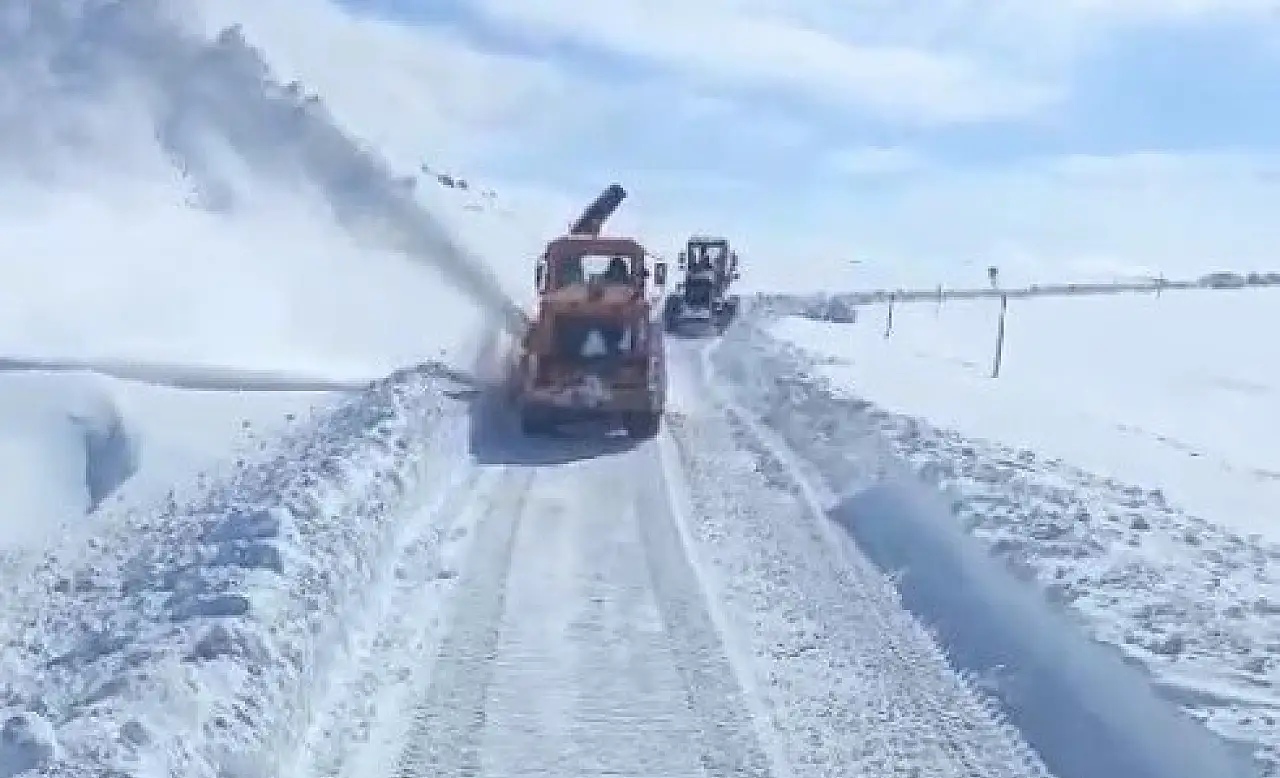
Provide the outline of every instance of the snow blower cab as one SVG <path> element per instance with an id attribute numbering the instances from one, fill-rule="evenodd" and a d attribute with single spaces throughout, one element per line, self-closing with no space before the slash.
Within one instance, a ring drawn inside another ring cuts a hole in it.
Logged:
<path id="1" fill-rule="evenodd" d="M 668 297 L 664 309 L 666 328 L 672 332 L 686 326 L 712 328 L 722 333 L 737 313 L 738 297 L 727 294 L 731 283 L 738 278 L 738 258 L 726 238 L 694 235 L 688 240 L 685 251 L 679 254 L 679 267 L 685 274 L 674 295 Z"/>
<path id="2" fill-rule="evenodd" d="M 661 328 L 653 320 L 649 281 L 660 287 L 665 281 L 665 266 L 658 262 L 652 271 L 646 266 L 647 252 L 635 238 L 599 235 L 600 226 L 626 195 L 616 184 L 599 197 L 565 235 L 549 242 L 535 269 L 537 308 L 522 348 L 517 391 L 522 427 L 529 434 L 543 432 L 562 423 L 590 420 L 617 421 L 634 437 L 651 437 L 657 433 L 665 404 L 666 378 Z"/>

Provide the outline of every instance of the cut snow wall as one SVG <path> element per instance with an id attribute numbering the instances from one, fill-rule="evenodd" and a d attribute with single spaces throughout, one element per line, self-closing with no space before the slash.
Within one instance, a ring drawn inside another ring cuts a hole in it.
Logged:
<path id="1" fill-rule="evenodd" d="M 1257 774 L 1248 757 L 1153 693 L 1149 678 L 1105 647 L 1089 640 L 1036 593 L 1012 576 L 957 527 L 945 501 L 898 459 L 857 400 L 837 400 L 792 345 L 776 341 L 760 327 L 763 318 L 742 317 L 711 350 L 709 363 L 752 419 L 762 421 L 820 473 L 828 489 L 843 498 L 830 510 L 829 518 L 850 534 L 863 554 L 894 580 L 906 608 L 930 630 L 957 669 L 971 678 L 999 678 L 993 693 L 1010 722 L 1020 730 L 1054 773 L 1062 778 L 1246 778 Z"/>
<path id="2" fill-rule="evenodd" d="M 417 504 L 451 480 L 466 442 L 465 409 L 442 394 L 451 382 L 444 368 L 407 370 L 379 382 L 316 423 L 287 438 L 261 463 L 245 465 L 228 481 L 212 485 L 197 502 L 112 518 L 90 536 L 76 536 L 49 554 L 27 585 L 0 604 L 12 633 L 0 648 L 0 721 L 13 720 L 17 731 L 30 732 L 32 721 L 52 724 L 49 748 L 19 750 L 42 755 L 41 775 L 95 775 L 112 766 L 120 777 L 179 774 L 193 778 L 277 775 L 309 720 L 308 698 L 326 685 L 330 667 L 346 642 L 343 624 L 363 607 L 359 598 L 384 571 L 383 556 L 394 541 L 405 506 Z"/>
<path id="3" fill-rule="evenodd" d="M 108 384 L 95 376 L 82 374 L 0 373 L 0 484 L 0 523 L 4 537 L 0 545 L 40 544 L 54 536 L 62 524 L 96 508 L 136 472 L 139 464 L 140 442 L 123 417 Z"/>

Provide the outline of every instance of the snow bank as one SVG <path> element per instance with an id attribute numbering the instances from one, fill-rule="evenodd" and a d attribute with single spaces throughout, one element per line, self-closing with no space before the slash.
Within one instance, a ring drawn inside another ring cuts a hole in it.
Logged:
<path id="1" fill-rule="evenodd" d="M 1265 762 L 1277 747 L 1272 690 L 1276 618 L 1271 611 L 1267 565 L 1274 554 L 1177 511 L 1155 494 L 1074 470 L 1032 452 L 976 442 L 935 428 L 920 419 L 894 414 L 840 390 L 815 374 L 821 360 L 774 339 L 747 316 L 727 334 L 710 359 L 738 401 L 817 468 L 834 492 L 854 499 L 838 516 L 871 552 L 892 571 L 902 564 L 918 578 L 934 567 L 969 570 L 977 557 L 949 554 L 957 548 L 943 541 L 947 517 L 982 540 L 986 549 L 1007 561 L 1010 589 L 1017 579 L 1038 582 L 1047 596 L 1085 624 L 1089 636 L 1118 647 L 1156 672 L 1166 694 L 1219 733 L 1259 748 Z M 937 596 L 945 588 L 925 586 L 912 607 L 925 621 L 952 631 L 939 636 L 957 661 L 975 660 L 979 674 L 1019 656 L 1002 687 L 997 673 L 994 688 L 1035 743 L 1037 723 L 1018 719 L 1011 698 L 1027 678 L 1050 670 L 1061 690 L 1100 677 L 1095 668 L 1083 673 L 1051 659 L 1074 639 L 1065 627 L 1028 646 L 1018 631 L 1036 628 L 998 615 L 957 624 Z M 894 482 L 911 484 L 915 492 L 945 495 L 937 519 L 915 516 L 910 523 L 860 518 L 855 508 L 867 509 L 870 490 Z M 1157 758 L 1159 741 L 1197 742 L 1172 729 L 1144 730 L 1140 717 L 1108 721 L 1134 754 Z M 975 614 L 973 598 L 990 609 L 1006 609 L 1009 599 L 990 575 L 971 573 L 971 578 L 954 582 Z M 1133 704 L 1120 684 L 1089 683 L 1087 703 L 1122 712 Z M 1167 686 L 1178 672 L 1191 675 L 1193 692 L 1171 695 Z M 992 631 L 977 643 L 999 651 L 964 649 L 979 624 Z M 1054 702 L 1086 723 L 1088 705 L 1067 706 L 1067 697 Z M 929 542 L 941 556 L 922 563 Z M 1194 556 L 1169 550 L 1195 548 Z"/>
<path id="2" fill-rule="evenodd" d="M 465 414 L 441 393 L 450 383 L 443 368 L 427 367 L 398 373 L 294 433 L 189 504 L 127 512 L 87 537 L 69 537 L 2 606 L 5 639 L 0 658 L 0 754 L 9 759 L 0 776 L 36 767 L 46 776 L 99 774 L 109 766 L 122 776 L 263 776 L 279 774 L 310 715 L 308 699 L 322 692 L 346 640 L 341 625 L 358 609 L 397 530 L 398 509 L 447 484 L 457 468 L 457 453 L 466 445 Z"/>
<path id="3" fill-rule="evenodd" d="M 121 485 L 109 503 L 142 505 L 158 501 L 170 493 L 181 496 L 200 489 L 200 483 L 233 471 L 237 459 L 255 457 L 275 444 L 276 438 L 343 401 L 349 394 L 336 392 L 250 391 L 199 391 L 123 381 L 111 381 L 118 407 L 134 433 L 139 453 L 138 469 Z"/>
<path id="4" fill-rule="evenodd" d="M 944 498 L 921 491 L 919 481 L 888 479 L 878 485 L 854 491 L 829 512 L 834 521 L 845 528 L 877 566 L 893 575 L 904 606 L 932 628 L 954 664 L 977 678 L 1002 703 L 1009 719 L 1059 778 L 1161 778 L 1254 775 L 1244 755 L 1224 748 L 1190 719 L 1159 698 L 1143 676 L 1083 636 L 1006 571 L 988 562 L 980 545 L 952 520 Z"/>
<path id="5" fill-rule="evenodd" d="M 4 474 L 0 491 L 0 546 L 11 548 L 35 548 L 50 540 L 69 517 L 82 516 L 116 490 L 139 466 L 138 432 L 127 424 L 107 383 L 90 375 L 0 374 L 0 473 Z"/>
<path id="6" fill-rule="evenodd" d="M 875 403 L 864 411 L 893 448 L 927 479 L 954 495 L 956 517 L 994 552 L 1084 622 L 1089 633 L 1150 669 L 1164 693 L 1222 734 L 1261 747 L 1268 775 L 1280 774 L 1280 584 L 1275 570 L 1280 551 L 1274 518 L 1280 492 L 1273 430 L 1280 429 L 1279 347 L 1265 326 L 1276 319 L 1272 289 L 1010 302 L 1006 359 L 998 382 L 988 377 L 996 309 L 989 303 L 898 306 L 892 338 L 883 339 L 883 308 L 864 308 L 857 326 L 834 326 L 792 319 L 775 322 L 772 334 L 805 346 L 802 357 L 839 388 L 835 394 Z"/>
<path id="7" fill-rule="evenodd" d="M 105 504 L 112 506 L 130 502 L 153 502 L 170 493 L 183 494 L 194 487 L 200 473 L 228 468 L 236 458 L 268 444 L 264 441 L 288 428 L 292 421 L 336 399 L 334 392 L 283 392 L 192 391 L 119 380 L 87 371 L 8 370 L 10 363 L 0 359 L 0 546 L 9 565 L 53 542 L 66 526 L 85 523 L 87 514 Z"/>

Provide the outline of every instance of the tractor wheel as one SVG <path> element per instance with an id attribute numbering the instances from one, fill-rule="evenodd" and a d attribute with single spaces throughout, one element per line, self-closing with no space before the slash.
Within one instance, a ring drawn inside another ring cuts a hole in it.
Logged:
<path id="1" fill-rule="evenodd" d="M 679 298 L 671 297 L 667 297 L 664 304 L 663 317 L 664 329 L 670 333 L 674 333 L 678 327 L 681 310 L 681 304 Z"/>
<path id="2" fill-rule="evenodd" d="M 713 314 L 711 325 L 717 335 L 723 334 L 730 324 L 731 316 L 729 309 L 726 307 L 722 307 Z"/>
<path id="3" fill-rule="evenodd" d="M 661 425 L 662 413 L 658 411 L 652 412 L 640 412 L 627 414 L 623 419 L 623 425 L 629 437 L 639 440 L 647 440 L 656 437 Z"/>

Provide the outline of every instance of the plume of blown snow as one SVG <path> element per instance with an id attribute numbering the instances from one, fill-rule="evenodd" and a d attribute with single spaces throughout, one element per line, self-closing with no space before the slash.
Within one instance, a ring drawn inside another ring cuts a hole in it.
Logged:
<path id="1" fill-rule="evenodd" d="M 339 381 L 368 381 L 403 365 L 416 363 L 466 347 L 467 326 L 479 324 L 475 310 L 462 295 L 441 293 L 433 273 L 407 263 L 391 253 L 363 250 L 323 212 L 301 199 L 259 190 L 255 207 L 231 219 L 166 202 L 173 194 L 156 185 L 116 180 L 113 203 L 93 192 L 27 191 L 22 202 L 0 207 L 0 261 L 6 282 L 0 286 L 0 354 L 21 359 L 54 358 L 98 364 L 126 360 L 155 364 L 235 368 L 241 371 L 286 371 Z"/>
<path id="2" fill-rule="evenodd" d="M 296 219 L 336 220 L 359 245 L 393 251 L 433 269 L 484 313 L 514 329 L 524 319 L 493 273 L 415 199 L 410 182 L 393 174 L 376 154 L 338 128 L 321 100 L 306 94 L 300 85 L 277 82 L 260 53 L 247 43 L 237 26 L 225 29 L 211 39 L 201 33 L 191 5 L 160 0 L 20 0 L 0 6 L 0 171 L 25 192 L 0 192 L 1 205 L 14 209 L 29 201 L 30 188 L 74 190 L 114 202 L 120 187 L 141 188 L 199 209 L 211 218 L 263 213 L 263 192 L 289 191 L 297 202 L 323 202 L 327 214 L 294 213 Z"/>

